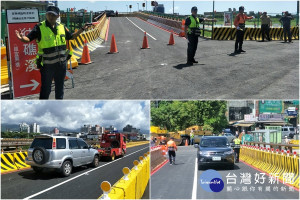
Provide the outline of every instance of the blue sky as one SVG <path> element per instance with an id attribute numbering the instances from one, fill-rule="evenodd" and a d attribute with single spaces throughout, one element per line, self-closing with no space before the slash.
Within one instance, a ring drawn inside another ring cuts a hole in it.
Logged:
<path id="1" fill-rule="evenodd" d="M 230 8 L 237 8 L 241 5 L 245 6 L 246 12 L 251 11 L 266 11 L 269 13 L 280 13 L 287 10 L 292 13 L 296 13 L 297 9 L 297 1 L 292 1 L 215 1 L 215 10 L 220 11 L 226 11 Z M 69 1 L 58 1 L 58 5 L 60 9 L 65 10 L 71 7 L 75 7 L 77 10 L 83 8 L 88 10 L 97 11 L 106 10 L 104 9 L 113 10 L 117 10 L 120 12 L 127 12 L 127 8 L 126 5 L 133 5 L 132 11 L 137 11 L 138 7 L 137 2 L 141 11 L 142 7 L 142 3 L 146 1 L 98 1 L 92 0 L 90 1 L 72 1 L 72 3 Z M 175 12 L 186 15 L 190 14 L 190 10 L 192 6 L 198 6 L 198 13 L 200 14 L 207 11 L 212 11 L 212 1 L 175 1 Z M 172 13 L 173 1 L 158 1 L 159 4 L 164 4 L 166 13 Z M 147 1 L 148 5 L 148 10 L 151 10 L 152 8 L 149 1 Z"/>

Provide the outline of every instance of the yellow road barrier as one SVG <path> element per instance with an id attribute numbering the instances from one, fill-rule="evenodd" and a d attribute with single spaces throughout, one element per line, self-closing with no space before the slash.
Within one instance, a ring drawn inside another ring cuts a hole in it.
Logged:
<path id="1" fill-rule="evenodd" d="M 214 31 L 212 37 L 213 40 L 234 40 L 236 36 L 236 28 L 231 28 L 223 27 L 217 28 L 219 27 L 215 28 L 214 27 Z M 246 28 L 245 31 L 244 39 L 247 40 L 260 40 L 262 39 L 261 28 Z M 283 40 L 283 28 L 270 28 L 270 36 L 272 40 Z M 292 27 L 291 30 L 292 35 L 292 39 L 297 40 L 299 40 L 299 27 Z"/>
<path id="2" fill-rule="evenodd" d="M 14 158 L 13 154 L 9 153 L 4 153 L 2 154 L 1 155 L 1 173 L 3 173 L 17 170 L 18 169 L 16 165 L 15 166 Z"/>
<path id="3" fill-rule="evenodd" d="M 299 156 L 295 151 L 292 156 L 289 150 L 287 151 L 282 150 L 281 152 L 277 149 L 276 151 L 273 149 L 247 145 L 243 145 L 241 148 L 240 159 L 241 160 L 275 177 L 277 177 L 283 182 L 293 186 L 299 188 Z"/>
<path id="4" fill-rule="evenodd" d="M 109 183 L 107 182 L 102 182 L 101 187 L 103 191 L 103 195 L 100 196 L 99 199 L 140 199 L 143 195 L 150 178 L 150 159 L 149 152 L 144 154 L 144 156 L 140 156 L 139 161 L 134 161 L 134 166 L 130 171 L 129 168 L 123 168 L 123 172 L 124 176 L 117 182 L 116 182 L 111 188 Z"/>
<path id="5" fill-rule="evenodd" d="M 10 172 L 22 169 L 30 168 L 30 166 L 25 163 L 25 159 L 27 156 L 27 152 L 23 152 L 19 151 L 21 152 L 11 153 L 1 153 L 1 174 L 3 173 Z"/>

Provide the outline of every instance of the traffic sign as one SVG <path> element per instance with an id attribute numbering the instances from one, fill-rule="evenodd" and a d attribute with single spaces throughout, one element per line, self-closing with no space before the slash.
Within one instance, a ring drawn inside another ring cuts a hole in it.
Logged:
<path id="1" fill-rule="evenodd" d="M 28 43 L 24 43 L 19 40 L 15 33 L 15 29 L 26 35 L 33 29 L 36 23 L 9 23 L 8 26 L 9 43 L 11 67 L 12 71 L 12 76 L 13 92 L 14 98 L 36 94 L 40 92 L 40 85 L 41 80 L 39 68 L 38 70 L 35 62 L 38 49 L 37 43 L 34 41 Z"/>

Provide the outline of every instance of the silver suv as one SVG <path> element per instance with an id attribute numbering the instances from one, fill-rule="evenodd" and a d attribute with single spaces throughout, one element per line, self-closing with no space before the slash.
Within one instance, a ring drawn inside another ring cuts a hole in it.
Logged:
<path id="1" fill-rule="evenodd" d="M 76 167 L 84 165 L 90 165 L 93 167 L 97 167 L 99 164 L 99 155 L 98 151 L 92 148 L 83 140 L 79 138 L 72 137 L 58 136 L 52 136 L 43 134 L 39 136 L 36 136 L 28 150 L 28 156 L 25 160 L 26 164 L 31 165 L 31 166 L 35 172 L 39 173 L 45 168 L 52 168 L 56 169 L 64 176 L 69 176 L 72 171 L 72 167 Z"/>

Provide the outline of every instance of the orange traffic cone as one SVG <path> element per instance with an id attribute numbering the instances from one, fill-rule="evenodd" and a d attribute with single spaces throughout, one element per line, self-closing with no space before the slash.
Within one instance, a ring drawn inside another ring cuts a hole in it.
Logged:
<path id="1" fill-rule="evenodd" d="M 185 146 L 188 146 L 188 140 L 186 138 L 185 142 Z"/>
<path id="2" fill-rule="evenodd" d="M 143 44 L 141 49 L 150 49 L 150 47 L 149 47 L 146 33 L 145 31 L 144 35 Z"/>
<path id="3" fill-rule="evenodd" d="M 111 44 L 110 51 L 108 53 L 110 54 L 119 53 L 117 49 L 117 47 L 114 34 L 112 34 Z"/>
<path id="4" fill-rule="evenodd" d="M 185 20 L 182 20 L 182 24 L 181 31 L 179 35 L 181 37 L 185 37 Z"/>
<path id="5" fill-rule="evenodd" d="M 173 30 L 170 35 L 169 44 L 167 45 L 174 45 L 175 43 L 173 34 Z"/>
<path id="6" fill-rule="evenodd" d="M 92 63 L 90 59 L 89 51 L 88 49 L 87 42 L 85 39 L 83 51 L 81 59 L 81 64 L 88 64 Z"/>

